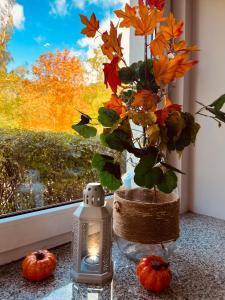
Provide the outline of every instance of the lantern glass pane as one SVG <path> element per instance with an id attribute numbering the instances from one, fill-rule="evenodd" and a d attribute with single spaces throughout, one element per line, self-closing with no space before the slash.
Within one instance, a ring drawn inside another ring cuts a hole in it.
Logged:
<path id="1" fill-rule="evenodd" d="M 81 272 L 88 273 L 99 273 L 100 271 L 101 249 L 101 227 L 99 222 L 88 222 L 90 223 L 85 223 L 83 227 L 82 248 L 81 270 Z"/>

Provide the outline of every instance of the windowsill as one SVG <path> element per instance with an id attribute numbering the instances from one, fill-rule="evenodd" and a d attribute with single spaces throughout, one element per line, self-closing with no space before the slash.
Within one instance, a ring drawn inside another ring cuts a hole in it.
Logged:
<path id="1" fill-rule="evenodd" d="M 225 277 L 225 266 L 223 263 L 225 256 L 224 248 L 225 238 L 223 234 L 225 230 L 225 221 L 195 214 L 189 213 L 181 216 L 181 236 L 177 243 L 177 247 L 170 260 L 170 267 L 173 273 L 171 288 L 164 292 L 159 298 L 172 299 L 224 299 L 225 295 L 224 279 Z M 124 299 L 158 299 L 155 295 L 143 289 L 138 282 L 135 273 L 136 265 L 125 258 L 119 251 L 114 243 L 113 248 L 114 276 L 112 282 L 102 287 L 98 290 L 101 295 L 97 298 L 97 290 L 85 285 L 77 285 L 71 279 L 70 272 L 72 263 L 71 261 L 70 244 L 68 244 L 52 250 L 57 256 L 58 263 L 54 277 L 52 277 L 42 283 L 35 283 L 29 282 L 21 276 L 21 261 L 16 262 L 0 267 L 0 277 L 1 279 L 0 292 L 2 299 L 31 299 L 60 300 L 65 299 L 67 300 L 88 299 Z"/>

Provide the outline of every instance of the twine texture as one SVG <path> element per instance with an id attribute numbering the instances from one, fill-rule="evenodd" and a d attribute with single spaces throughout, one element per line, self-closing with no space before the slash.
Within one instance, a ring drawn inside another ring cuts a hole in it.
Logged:
<path id="1" fill-rule="evenodd" d="M 115 234 L 124 239 L 134 242 L 146 244 L 155 244 L 164 243 L 177 240 L 179 237 L 179 214 L 180 200 L 175 193 L 165 194 L 159 191 L 150 190 L 151 189 L 135 188 L 137 189 L 120 190 L 114 193 L 113 218 L 113 227 Z"/>

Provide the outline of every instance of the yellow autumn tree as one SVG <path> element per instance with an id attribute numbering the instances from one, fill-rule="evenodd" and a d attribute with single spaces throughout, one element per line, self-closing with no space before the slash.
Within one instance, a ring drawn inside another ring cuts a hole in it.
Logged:
<path id="1" fill-rule="evenodd" d="M 87 110 L 87 106 L 81 98 L 83 82 L 83 70 L 79 58 L 72 56 L 70 51 L 66 49 L 62 51 L 56 49 L 56 53 L 48 52 L 50 53 L 41 54 L 36 63 L 32 68 L 33 80 L 24 80 L 23 85 L 23 89 L 20 95 L 22 100 L 21 107 L 21 127 L 34 130 L 69 131 L 74 120 L 75 116 L 79 114 L 76 110 Z"/>
<path id="2" fill-rule="evenodd" d="M 85 112 L 94 117 L 97 117 L 97 112 L 100 107 L 108 100 L 111 94 L 111 91 L 105 87 L 103 80 L 103 75 L 102 68 L 103 70 L 103 65 L 106 61 L 105 57 L 102 54 L 100 47 L 93 49 L 93 54 L 85 63 L 86 72 L 85 77 L 87 78 L 85 87 L 82 96 L 83 102 L 88 104 L 88 110 Z"/>

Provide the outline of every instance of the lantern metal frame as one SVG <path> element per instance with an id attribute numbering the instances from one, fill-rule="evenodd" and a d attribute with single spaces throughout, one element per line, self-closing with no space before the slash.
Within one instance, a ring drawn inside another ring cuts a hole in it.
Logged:
<path id="1" fill-rule="evenodd" d="M 89 183 L 84 190 L 84 200 L 76 210 L 73 215 L 73 241 L 72 260 L 73 258 L 72 276 L 75 281 L 81 283 L 102 284 L 111 280 L 113 275 L 112 252 L 112 217 L 105 205 L 104 195 L 104 191 L 99 183 Z M 84 268 L 84 259 L 88 260 L 86 255 L 84 258 L 84 253 L 90 249 L 85 249 L 87 246 L 87 235 L 91 225 L 92 234 L 100 233 L 98 257 L 96 268 L 91 269 L 91 263 L 87 269 Z"/>

